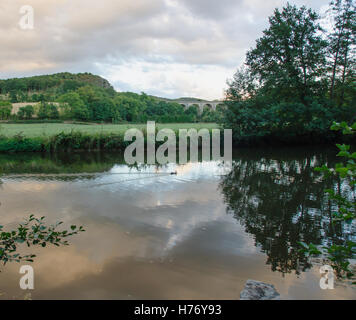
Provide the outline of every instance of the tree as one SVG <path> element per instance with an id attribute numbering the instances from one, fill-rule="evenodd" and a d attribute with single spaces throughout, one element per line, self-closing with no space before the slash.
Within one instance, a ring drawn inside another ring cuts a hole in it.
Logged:
<path id="1" fill-rule="evenodd" d="M 197 105 L 192 105 L 184 111 L 185 115 L 187 115 L 189 118 L 189 122 L 196 122 L 199 114 L 199 109 Z"/>
<path id="2" fill-rule="evenodd" d="M 13 89 L 10 93 L 10 99 L 12 103 L 17 103 L 18 101 L 17 92 L 14 90 Z"/>
<path id="3" fill-rule="evenodd" d="M 25 109 L 24 107 L 20 107 L 17 113 L 17 117 L 22 120 L 23 119 L 25 118 L 25 112 L 24 108 Z"/>
<path id="4" fill-rule="evenodd" d="M 340 80 L 335 81 L 335 91 L 338 87 L 340 101 L 339 108 L 335 108 L 335 102 L 329 99 L 329 79 L 327 53 L 336 45 L 330 46 L 326 40 L 321 28 L 319 16 L 313 11 L 304 7 L 299 8 L 289 4 L 281 10 L 277 9 L 269 19 L 269 26 L 253 48 L 247 53 L 245 65 L 237 71 L 232 80 L 228 82 L 229 87 L 226 93 L 226 108 L 223 119 L 224 126 L 233 130 L 235 143 L 244 144 L 269 143 L 309 143 L 334 140 L 337 135 L 328 130 L 334 120 L 340 122 L 356 117 L 355 109 L 356 101 L 356 85 L 354 73 L 355 63 L 350 52 L 348 59 L 348 72 L 340 72 Z M 339 38 L 339 56 L 341 53 L 342 42 Z"/>
<path id="5" fill-rule="evenodd" d="M 268 92 L 273 95 L 276 101 L 286 102 L 290 101 L 297 102 L 308 103 L 308 97 L 317 94 L 321 95 L 325 86 L 322 81 L 325 71 L 325 50 L 327 46 L 327 42 L 323 40 L 319 32 L 322 30 L 318 21 L 319 17 L 315 12 L 305 7 L 298 8 L 289 4 L 280 11 L 276 9 L 273 16 L 269 18 L 270 27 L 264 31 L 263 37 L 257 40 L 256 47 L 247 53 L 247 57 L 246 64 L 251 71 L 252 76 L 256 77 L 264 92 Z"/>
<path id="6" fill-rule="evenodd" d="M 130 122 L 135 121 L 139 121 L 141 116 L 144 114 L 147 105 L 136 96 L 123 95 L 119 95 L 114 99 L 114 103 L 119 112 L 122 119 Z"/>
<path id="7" fill-rule="evenodd" d="M 48 114 L 48 107 L 46 103 L 41 102 L 38 112 L 37 116 L 38 116 L 39 119 L 47 119 L 49 117 Z"/>
<path id="8" fill-rule="evenodd" d="M 33 117 L 34 113 L 34 109 L 32 105 L 28 105 L 24 107 L 24 110 L 25 116 L 27 119 L 31 119 Z"/>
<path id="9" fill-rule="evenodd" d="M 17 111 L 17 116 L 21 119 L 31 119 L 33 116 L 35 111 L 32 105 L 28 105 L 24 107 L 20 107 L 18 113 Z"/>
<path id="10" fill-rule="evenodd" d="M 9 119 L 12 111 L 12 104 L 10 102 L 6 101 L 0 101 L 0 118 L 1 120 L 5 120 Z"/>
<path id="11" fill-rule="evenodd" d="M 49 104 L 48 107 L 48 117 L 51 119 L 58 119 L 59 117 L 59 112 L 57 106 L 53 104 Z"/>
<path id="12" fill-rule="evenodd" d="M 243 101 L 250 98 L 254 97 L 256 94 L 258 86 L 258 82 L 254 78 L 251 73 L 251 69 L 246 66 L 242 66 L 244 67 L 239 68 L 235 74 L 234 73 L 233 79 L 227 82 L 229 86 L 226 92 L 226 97 L 228 100 L 239 101 Z"/>
<path id="13" fill-rule="evenodd" d="M 356 34 L 356 6 L 352 0 L 333 0 L 330 4 L 329 12 L 333 21 L 333 29 L 329 36 L 329 47 L 331 76 L 330 95 L 330 99 L 337 99 L 340 106 L 344 103 L 346 89 L 355 81 L 355 56 Z M 335 91 L 338 91 L 338 97 L 335 97 Z M 353 91 L 354 95 L 356 94 L 355 88 Z"/>
<path id="14" fill-rule="evenodd" d="M 59 112 L 56 106 L 52 104 L 47 104 L 49 103 L 42 102 L 39 108 L 38 114 L 38 118 L 41 119 L 58 119 L 59 117 Z"/>
<path id="15" fill-rule="evenodd" d="M 113 100 L 108 97 L 103 96 L 105 97 L 100 97 L 97 102 L 91 105 L 93 119 L 95 120 L 102 121 L 107 121 L 105 122 L 111 121 L 117 117 L 117 115 L 115 112 L 115 106 Z"/>
<path id="16" fill-rule="evenodd" d="M 65 117 L 68 118 L 73 118 L 79 120 L 89 120 L 89 111 L 87 107 L 85 105 L 79 94 L 76 92 L 69 92 L 59 97 L 59 102 L 63 103 L 63 107 L 65 111 Z"/>

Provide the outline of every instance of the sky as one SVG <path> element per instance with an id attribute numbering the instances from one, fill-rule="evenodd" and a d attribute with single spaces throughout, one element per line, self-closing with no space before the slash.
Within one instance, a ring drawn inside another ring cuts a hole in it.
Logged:
<path id="1" fill-rule="evenodd" d="M 276 7 L 281 8 L 287 2 L 280 0 L 109 0 L 0 0 L 0 79 L 63 72 L 90 72 L 101 76 L 109 80 L 116 90 L 123 91 L 141 92 L 167 98 L 194 97 L 210 100 L 223 98 L 226 82 L 243 62 L 247 50 L 252 47 L 268 25 L 268 18 Z M 26 13 L 20 13 L 20 8 L 25 5 L 33 7 L 34 17 L 33 29 L 22 29 L 19 22 Z M 329 0 L 289 0 L 292 4 L 308 6 L 319 12 L 328 4 Z"/>

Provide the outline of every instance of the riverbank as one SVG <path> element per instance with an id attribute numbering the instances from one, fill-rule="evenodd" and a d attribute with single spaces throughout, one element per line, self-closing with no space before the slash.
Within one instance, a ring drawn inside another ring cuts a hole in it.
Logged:
<path id="1" fill-rule="evenodd" d="M 68 152 L 91 151 L 124 151 L 127 146 L 131 143 L 124 140 L 124 136 L 126 131 L 133 128 L 139 129 L 145 134 L 146 128 L 146 124 L 129 124 L 111 125 L 105 124 L 101 125 L 87 124 L 78 124 L 46 123 L 44 124 L 1 124 L 0 129 L 0 152 L 4 153 L 25 152 Z M 156 130 L 169 129 L 173 130 L 178 138 L 179 129 L 195 129 L 199 130 L 204 128 L 211 130 L 219 126 L 214 123 L 173 123 L 171 124 L 156 124 Z"/>
<path id="2" fill-rule="evenodd" d="M 60 133 L 52 136 L 32 137 L 27 137 L 21 134 L 13 137 L 0 137 L 0 152 L 6 153 L 17 152 L 55 152 L 60 151 L 64 152 L 81 151 L 96 151 L 119 150 L 124 150 L 131 142 L 124 142 L 124 134 L 90 134 L 78 132 L 73 132 L 69 133 Z"/>
<path id="3" fill-rule="evenodd" d="M 106 151 L 123 151 L 131 142 L 125 141 L 124 136 L 126 131 L 133 128 L 140 129 L 146 137 L 146 124 L 125 124 L 115 125 L 105 124 L 101 125 L 89 124 L 39 123 L 35 124 L 0 124 L 0 153 L 33 152 L 49 153 L 58 152 Z M 338 143 L 356 144 L 355 136 L 344 136 L 337 132 L 333 132 L 332 138 L 314 135 L 306 136 L 291 137 L 287 135 L 283 135 L 271 137 L 256 137 L 253 144 L 247 144 L 242 141 L 233 140 L 234 147 L 266 147 L 271 146 L 275 147 L 280 146 L 329 145 L 334 145 Z M 156 124 L 156 130 L 169 129 L 173 130 L 176 134 L 178 143 L 179 129 L 192 129 L 199 130 L 205 128 L 211 131 L 219 126 L 214 123 L 174 123 L 170 124 Z M 163 143 L 156 142 L 156 147 Z"/>
<path id="4" fill-rule="evenodd" d="M 6 123 L 0 123 L 0 136 L 9 138 L 14 137 L 20 134 L 27 138 L 51 137 L 58 134 L 63 133 L 79 132 L 92 135 L 99 134 L 116 134 L 120 135 L 125 133 L 128 129 L 135 128 L 143 131 L 146 127 L 147 123 L 136 123 L 114 124 L 104 124 L 82 123 L 18 123 L 14 124 Z M 156 128 L 159 130 L 167 128 L 176 131 L 180 129 L 187 129 L 194 128 L 198 130 L 203 128 L 212 129 L 218 128 L 217 123 L 156 123 Z"/>

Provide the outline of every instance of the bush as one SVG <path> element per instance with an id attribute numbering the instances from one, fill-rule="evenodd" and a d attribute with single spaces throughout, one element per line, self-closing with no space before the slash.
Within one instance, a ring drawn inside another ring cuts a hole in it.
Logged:
<path id="1" fill-rule="evenodd" d="M 44 144 L 41 138 L 25 138 L 21 136 L 16 136 L 12 138 L 7 138 L 1 137 L 0 140 L 0 152 L 39 152 L 43 151 Z"/>

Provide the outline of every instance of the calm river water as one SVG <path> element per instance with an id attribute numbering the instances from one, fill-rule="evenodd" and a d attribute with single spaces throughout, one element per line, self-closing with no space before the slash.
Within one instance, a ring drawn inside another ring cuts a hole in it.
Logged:
<path id="1" fill-rule="evenodd" d="M 20 264 L 12 263 L 0 267 L 0 299 L 237 299 L 248 278 L 274 284 L 283 299 L 356 299 L 356 290 L 339 284 L 334 290 L 321 290 L 319 284 L 319 266 L 311 267 L 298 250 L 298 241 L 324 243 L 343 234 L 349 237 L 352 230 L 330 225 L 329 217 L 330 209 L 323 190 L 331 186 L 338 187 L 338 181 L 323 181 L 313 167 L 326 163 L 334 165 L 336 149 L 301 148 L 264 150 L 246 149 L 235 150 L 233 170 L 227 175 L 217 162 L 190 163 L 181 166 L 171 165 L 164 167 L 147 166 L 140 168 L 130 168 L 123 164 L 122 154 L 79 154 L 60 156 L 28 155 L 0 155 L 1 182 L 0 187 L 0 205 L 1 224 L 9 229 L 30 214 L 46 217 L 48 223 L 63 221 L 67 227 L 72 224 L 83 225 L 87 231 L 71 238 L 69 247 L 30 248 L 37 256 L 33 265 L 35 273 L 35 289 L 29 294 L 19 288 Z M 175 170 L 178 175 L 170 175 Z"/>

